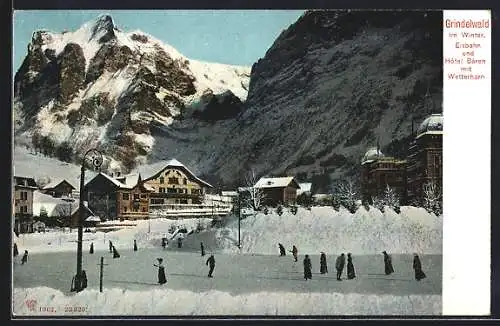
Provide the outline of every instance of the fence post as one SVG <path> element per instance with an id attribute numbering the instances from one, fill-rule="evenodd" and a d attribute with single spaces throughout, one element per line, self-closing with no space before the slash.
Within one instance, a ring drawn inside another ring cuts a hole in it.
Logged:
<path id="1" fill-rule="evenodd" d="M 101 257 L 100 260 L 100 274 L 99 289 L 102 294 L 103 290 L 103 269 L 104 265 L 108 265 L 109 264 L 104 264 L 104 257 Z"/>

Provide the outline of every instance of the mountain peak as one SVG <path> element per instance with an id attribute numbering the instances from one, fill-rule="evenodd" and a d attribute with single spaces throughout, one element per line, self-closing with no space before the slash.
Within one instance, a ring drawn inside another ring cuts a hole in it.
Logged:
<path id="1" fill-rule="evenodd" d="M 106 42 L 115 37 L 114 31 L 115 27 L 113 20 L 111 16 L 107 14 L 104 14 L 99 16 L 90 24 L 91 28 L 91 38 L 97 38 L 100 44 Z"/>

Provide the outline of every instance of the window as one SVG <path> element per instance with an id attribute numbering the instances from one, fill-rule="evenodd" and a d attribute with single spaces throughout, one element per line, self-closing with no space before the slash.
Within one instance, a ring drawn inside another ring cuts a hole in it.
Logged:
<path id="1" fill-rule="evenodd" d="M 175 177 L 172 177 L 168 178 L 169 185 L 170 184 L 179 184 L 178 180 L 179 179 Z"/>
<path id="2" fill-rule="evenodd" d="M 164 184 L 164 177 L 160 177 L 160 184 Z"/>
<path id="3" fill-rule="evenodd" d="M 182 199 L 181 201 L 180 199 L 180 203 L 183 204 L 188 204 L 188 201 L 186 199 Z"/>
<path id="4" fill-rule="evenodd" d="M 146 212 L 146 210 L 147 212 L 146 207 L 142 207 L 142 212 Z"/>
<path id="5" fill-rule="evenodd" d="M 173 188 L 167 188 L 167 192 L 170 193 L 177 193 L 177 189 Z"/>
<path id="6" fill-rule="evenodd" d="M 157 199 L 153 198 L 152 200 L 151 198 L 151 204 L 153 205 L 157 204 L 155 205 L 160 205 L 164 204 L 164 199 Z"/>
<path id="7" fill-rule="evenodd" d="M 129 200 L 129 194 L 127 193 L 123 193 L 122 198 L 124 200 Z"/>
<path id="8" fill-rule="evenodd" d="M 21 200 L 27 200 L 27 192 L 25 191 L 23 191 L 19 194 L 21 194 Z"/>
<path id="9" fill-rule="evenodd" d="M 147 194 L 141 194 L 141 198 L 146 199 L 147 198 Z"/>
<path id="10" fill-rule="evenodd" d="M 159 193 L 165 193 L 165 188 L 161 187 L 159 189 Z"/>
<path id="11" fill-rule="evenodd" d="M 183 184 L 186 185 L 187 185 L 187 180 L 185 177 L 183 180 Z"/>
<path id="12" fill-rule="evenodd" d="M 21 206 L 21 213 L 27 213 L 27 206 Z"/>
<path id="13" fill-rule="evenodd" d="M 139 200 L 139 194 L 134 194 L 133 197 L 134 195 L 134 200 Z"/>
<path id="14" fill-rule="evenodd" d="M 127 212 L 127 207 L 125 206 L 123 206 L 123 211 L 126 212 Z"/>

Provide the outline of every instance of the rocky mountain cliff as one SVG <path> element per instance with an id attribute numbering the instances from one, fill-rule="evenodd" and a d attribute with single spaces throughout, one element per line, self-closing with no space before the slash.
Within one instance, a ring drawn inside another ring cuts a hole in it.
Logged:
<path id="1" fill-rule="evenodd" d="M 89 139 L 87 124 L 93 126 L 94 142 L 109 149 L 105 153 L 132 168 L 130 158 L 139 157 L 152 162 L 175 157 L 214 184 L 232 185 L 243 179 L 249 168 L 261 175 L 295 174 L 302 180 L 314 180 L 323 191 L 333 179 L 356 175 L 364 152 L 379 141 L 384 153 L 404 158 L 413 120 L 417 124 L 434 111 L 441 112 L 442 88 L 442 12 L 403 11 L 308 11 L 278 37 L 265 56 L 253 65 L 249 82 L 244 68 L 227 66 L 223 69 L 192 69 L 194 64 L 164 45 L 157 46 L 145 34 L 121 33 L 106 17 L 99 20 L 105 28 L 90 29 L 90 46 L 67 44 L 50 48 L 45 45 L 53 34 L 35 33 L 26 59 L 16 76 L 17 111 L 22 115 L 17 132 L 17 136 L 37 131 L 48 134 L 46 121 L 61 121 L 59 140 Z M 207 79 L 218 81 L 217 87 L 202 87 Z M 220 80 L 221 70 L 232 77 Z"/>

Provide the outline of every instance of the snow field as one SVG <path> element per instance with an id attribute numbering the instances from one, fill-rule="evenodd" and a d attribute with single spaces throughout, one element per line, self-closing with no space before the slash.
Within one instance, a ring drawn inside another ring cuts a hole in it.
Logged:
<path id="1" fill-rule="evenodd" d="M 117 288 L 109 289 L 100 294 L 98 290 L 88 290 L 72 295 L 65 295 L 60 291 L 45 287 L 40 287 L 29 289 L 14 289 L 13 298 L 13 310 L 15 315 L 90 315 L 94 316 L 105 315 L 358 315 L 416 315 L 439 314 L 441 310 L 441 295 L 411 295 L 405 296 L 326 293 L 313 293 L 261 292 L 242 295 L 232 295 L 228 293 L 215 290 L 200 293 L 180 290 L 156 289 L 145 291 L 129 291 Z M 24 301 L 36 299 L 37 305 L 34 311 L 30 311 Z M 83 307 L 85 312 L 65 312 L 66 307 Z M 53 307 L 57 312 L 41 312 L 39 307 Z"/>
<path id="2" fill-rule="evenodd" d="M 397 214 L 386 206 L 384 214 L 372 206 L 368 212 L 361 206 L 355 214 L 351 214 L 343 208 L 338 213 L 331 207 L 314 207 L 310 210 L 299 207 L 297 215 L 293 215 L 286 207 L 282 216 L 278 216 L 273 210 L 267 215 L 260 213 L 247 217 L 241 221 L 242 252 L 266 254 L 276 254 L 278 242 L 283 244 L 287 250 L 291 250 L 292 245 L 296 245 L 300 253 L 339 252 L 350 252 L 354 254 L 378 254 L 384 250 L 390 253 L 403 253 L 438 254 L 442 253 L 442 218 L 428 213 L 424 208 L 408 207 L 401 207 L 401 213 Z M 219 247 L 226 252 L 238 252 L 234 242 L 238 240 L 238 223 L 236 219 L 225 227 L 216 231 L 216 239 Z"/>

